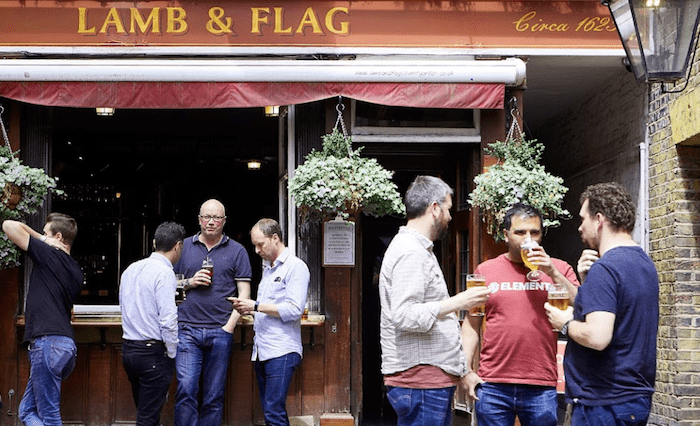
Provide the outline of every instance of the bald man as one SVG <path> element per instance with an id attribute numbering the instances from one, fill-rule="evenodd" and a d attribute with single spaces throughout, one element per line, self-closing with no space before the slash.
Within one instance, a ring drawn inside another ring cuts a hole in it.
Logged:
<path id="1" fill-rule="evenodd" d="M 219 200 L 209 199 L 202 204 L 198 217 L 200 232 L 185 240 L 181 259 L 174 267 L 175 273 L 184 274 L 184 286 L 187 296 L 179 308 L 178 314 L 179 330 L 179 340 L 176 362 L 177 385 L 174 426 L 220 426 L 223 414 L 224 394 L 228 365 L 233 343 L 233 332 L 240 315 L 233 308 L 227 297 L 250 298 L 251 265 L 247 251 L 243 246 L 223 233 L 226 217 L 224 205 Z M 213 264 L 213 274 L 203 267 L 204 259 L 209 259 Z M 203 396 L 201 406 L 198 401 L 200 377 L 202 381 Z"/>

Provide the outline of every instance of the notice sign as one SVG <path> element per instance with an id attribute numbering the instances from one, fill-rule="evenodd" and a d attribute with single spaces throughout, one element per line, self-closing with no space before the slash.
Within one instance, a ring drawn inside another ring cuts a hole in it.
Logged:
<path id="1" fill-rule="evenodd" d="M 342 220 L 337 219 L 326 222 L 324 226 L 323 266 L 355 266 L 355 223 Z"/>

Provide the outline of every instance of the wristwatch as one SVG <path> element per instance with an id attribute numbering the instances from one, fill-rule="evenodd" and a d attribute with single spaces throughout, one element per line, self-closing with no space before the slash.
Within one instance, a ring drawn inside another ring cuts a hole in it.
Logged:
<path id="1" fill-rule="evenodd" d="M 567 320 L 562 326 L 560 332 L 561 334 L 566 336 L 568 332 L 568 327 L 569 323 L 573 320 Z"/>
<path id="2" fill-rule="evenodd" d="M 254 307 L 254 311 L 256 312 L 258 311 L 258 307 L 260 303 L 259 301 L 255 301 Z"/>

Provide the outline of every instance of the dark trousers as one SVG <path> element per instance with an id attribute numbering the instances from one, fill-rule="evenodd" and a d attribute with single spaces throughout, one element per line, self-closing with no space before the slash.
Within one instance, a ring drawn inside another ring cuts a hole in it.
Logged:
<path id="1" fill-rule="evenodd" d="M 168 357 L 165 346 L 161 343 L 156 343 L 125 341 L 122 347 L 122 363 L 131 385 L 133 397 L 137 410 L 136 426 L 157 426 L 160 420 L 160 416 L 167 392 L 173 376 L 175 365 L 175 360 Z"/>

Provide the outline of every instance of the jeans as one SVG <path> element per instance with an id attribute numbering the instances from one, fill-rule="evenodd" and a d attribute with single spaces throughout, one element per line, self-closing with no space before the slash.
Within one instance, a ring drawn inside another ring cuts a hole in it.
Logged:
<path id="1" fill-rule="evenodd" d="M 642 396 L 633 400 L 611 405 L 599 406 L 587 406 L 575 403 L 573 406 L 571 421 L 572 426 L 642 426 L 646 425 L 650 412 L 652 396 Z"/>
<path id="2" fill-rule="evenodd" d="M 57 335 L 40 336 L 31 341 L 29 347 L 30 375 L 25 392 L 19 406 L 19 419 L 27 426 L 63 426 L 60 411 L 60 404 L 61 384 L 73 370 L 76 363 L 77 349 L 74 341 L 70 337 Z"/>
<path id="3" fill-rule="evenodd" d="M 176 363 L 177 388 L 176 393 L 174 426 L 220 426 L 223 415 L 224 395 L 228 366 L 233 344 L 233 335 L 219 327 L 213 328 L 194 327 L 187 325 L 181 324 L 178 335 L 179 339 Z M 203 395 L 201 407 L 198 412 L 198 403 L 200 376 L 202 376 Z"/>
<path id="4" fill-rule="evenodd" d="M 557 393 L 555 387 L 494 383 L 482 383 L 477 387 L 476 394 L 479 399 L 475 403 L 476 418 L 480 426 L 513 426 L 517 414 L 522 426 L 557 426 Z"/>
<path id="5" fill-rule="evenodd" d="M 265 361 L 255 361 L 255 368 L 258 385 L 261 404 L 263 410 L 266 426 L 278 426 L 282 425 L 289 426 L 289 421 L 286 409 L 286 400 L 288 391 L 294 371 L 301 362 L 301 356 L 297 353 L 289 353 L 277 358 L 270 359 Z"/>
<path id="6" fill-rule="evenodd" d="M 420 426 L 424 425 L 437 426 L 447 426 L 451 425 L 452 419 L 452 401 L 455 390 L 455 387 L 424 389 L 419 389 L 396 387 L 389 386 L 387 389 L 387 398 L 397 414 L 397 426 Z"/>
<path id="7" fill-rule="evenodd" d="M 155 426 L 159 424 L 161 411 L 164 404 L 167 392 L 174 373 L 175 360 L 168 357 L 166 349 L 162 343 L 158 344 L 153 343 L 124 341 L 122 348 L 122 361 L 124 369 L 131 384 L 132 393 L 137 410 L 136 424 L 140 426 Z"/>

